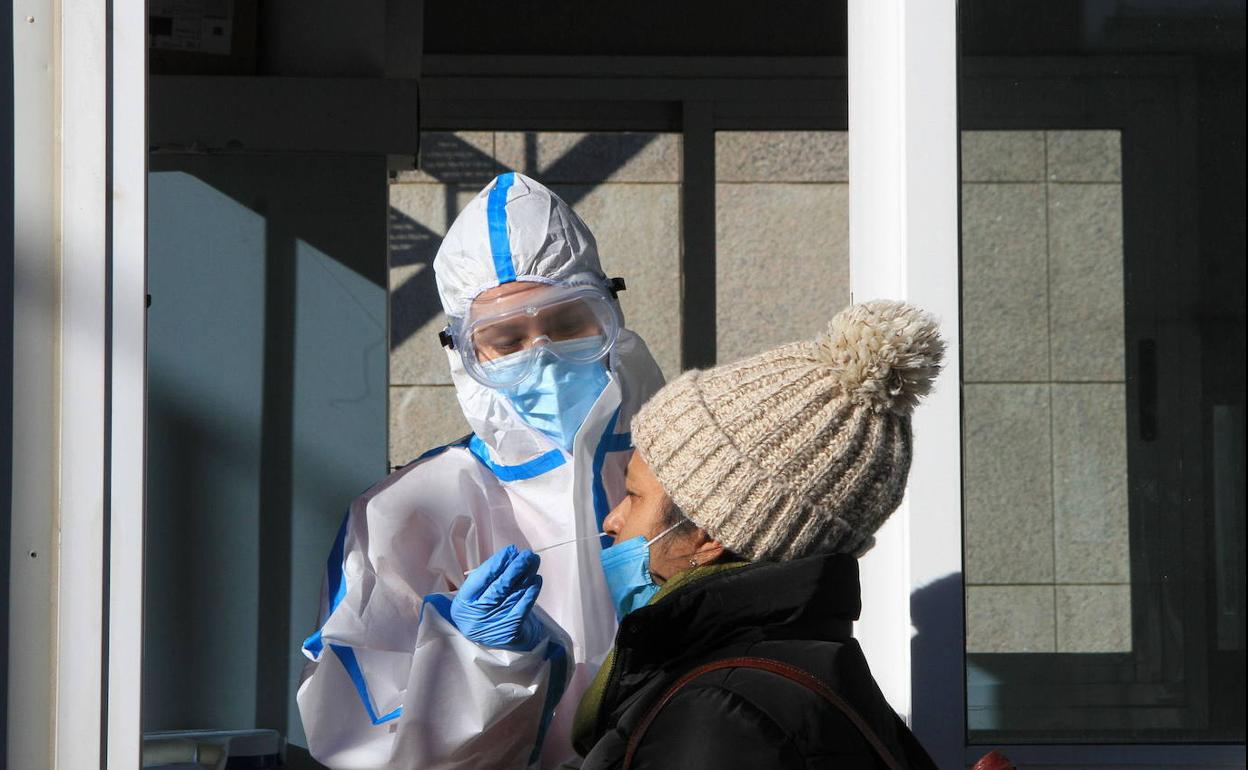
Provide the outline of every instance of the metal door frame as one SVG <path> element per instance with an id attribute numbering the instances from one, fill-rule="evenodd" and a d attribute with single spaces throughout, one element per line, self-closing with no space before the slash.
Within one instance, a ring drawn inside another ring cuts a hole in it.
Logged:
<path id="1" fill-rule="evenodd" d="M 13 467 L 10 554 L 10 625 L 6 765 L 13 767 L 136 767 L 139 763 L 145 403 L 146 73 L 146 6 L 139 0 L 114 0 L 107 4 L 73 0 L 19 0 L 13 5 L 15 208 L 14 244 Z"/>

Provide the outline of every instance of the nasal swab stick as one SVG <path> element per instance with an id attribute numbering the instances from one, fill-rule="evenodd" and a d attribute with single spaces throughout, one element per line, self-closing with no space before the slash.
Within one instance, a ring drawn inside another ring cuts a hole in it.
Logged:
<path id="1" fill-rule="evenodd" d="M 593 535 L 576 538 L 549 545 L 535 550 L 532 552 L 538 554 L 565 545 L 576 542 L 600 538 L 607 535 L 605 532 L 600 532 Z"/>
<path id="2" fill-rule="evenodd" d="M 563 541 L 542 547 L 533 551 L 534 554 L 539 554 L 564 545 L 582 541 L 595 539 L 608 535 L 604 532 L 600 532 L 593 535 L 580 537 Z M 471 570 L 463 572 L 466 577 L 471 571 Z"/>

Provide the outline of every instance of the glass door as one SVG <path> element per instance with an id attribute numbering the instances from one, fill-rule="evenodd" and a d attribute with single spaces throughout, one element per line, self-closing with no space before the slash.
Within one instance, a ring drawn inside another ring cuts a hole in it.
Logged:
<path id="1" fill-rule="evenodd" d="M 1244 737 L 1244 66 L 1243 3 L 1011 3 L 960 3 L 962 389 L 962 420 L 967 734 L 971 744 L 1243 743 Z"/>

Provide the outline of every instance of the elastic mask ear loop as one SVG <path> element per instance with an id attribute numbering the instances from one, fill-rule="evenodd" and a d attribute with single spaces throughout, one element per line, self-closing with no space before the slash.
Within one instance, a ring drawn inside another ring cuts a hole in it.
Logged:
<path id="1" fill-rule="evenodd" d="M 687 518 L 678 522 L 646 542 L 646 546 L 647 548 L 680 526 L 689 521 Z"/>
<path id="2" fill-rule="evenodd" d="M 654 580 L 655 575 L 649 568 L 650 552 L 649 547 L 676 529 L 690 520 L 685 518 L 664 530 L 653 538 L 645 542 L 644 549 L 646 569 L 651 584 L 657 585 Z"/>

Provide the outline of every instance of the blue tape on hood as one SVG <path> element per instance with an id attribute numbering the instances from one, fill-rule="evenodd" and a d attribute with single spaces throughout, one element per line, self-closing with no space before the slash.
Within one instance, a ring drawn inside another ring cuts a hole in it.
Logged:
<path id="1" fill-rule="evenodd" d="M 497 278 L 500 284 L 516 281 L 516 275 L 512 259 L 507 225 L 506 204 L 509 190 L 513 184 L 515 176 L 514 171 L 499 176 L 487 199 L 487 219 L 492 257 Z"/>

